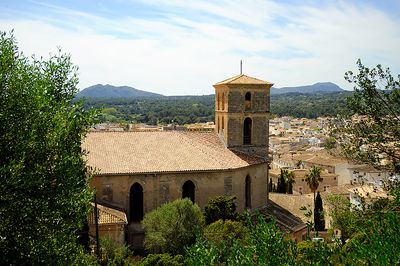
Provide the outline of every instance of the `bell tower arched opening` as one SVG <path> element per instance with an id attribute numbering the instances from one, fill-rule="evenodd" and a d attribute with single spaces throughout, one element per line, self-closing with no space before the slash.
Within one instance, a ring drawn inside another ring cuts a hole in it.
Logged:
<path id="1" fill-rule="evenodd" d="M 248 91 L 245 95 L 245 110 L 250 110 L 251 108 L 251 93 L 249 92 Z"/>
<path id="2" fill-rule="evenodd" d="M 243 143 L 244 145 L 248 145 L 251 144 L 251 140 L 252 126 L 252 122 L 251 118 L 247 117 L 244 121 L 243 128 Z"/>

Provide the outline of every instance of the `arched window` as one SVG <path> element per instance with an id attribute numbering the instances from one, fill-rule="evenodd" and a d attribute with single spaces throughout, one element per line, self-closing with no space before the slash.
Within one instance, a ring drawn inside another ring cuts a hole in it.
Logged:
<path id="1" fill-rule="evenodd" d="M 222 116 L 222 122 L 221 125 L 223 131 L 224 129 L 224 116 Z"/>
<path id="2" fill-rule="evenodd" d="M 251 108 L 251 93 L 249 92 L 248 91 L 245 95 L 245 110 L 250 110 Z"/>
<path id="3" fill-rule="evenodd" d="M 252 125 L 252 121 L 249 117 L 244 120 L 243 133 L 243 144 L 251 144 L 251 137 Z"/>
<path id="4" fill-rule="evenodd" d="M 251 179 L 249 175 L 247 175 L 245 181 L 245 208 L 251 208 Z"/>
<path id="5" fill-rule="evenodd" d="M 217 93 L 217 110 L 221 109 L 220 108 L 220 95 L 221 94 Z"/>
<path id="6" fill-rule="evenodd" d="M 221 109 L 224 110 L 225 108 L 225 96 L 223 92 L 222 95 L 222 105 Z"/>
<path id="7" fill-rule="evenodd" d="M 193 182 L 189 180 L 183 184 L 182 191 L 182 198 L 189 198 L 194 204 L 195 202 L 195 186 Z"/>
<path id="8" fill-rule="evenodd" d="M 144 213 L 143 210 L 143 190 L 142 186 L 138 183 L 135 183 L 131 186 L 130 191 L 130 221 L 136 221 L 134 222 L 141 221 L 143 218 Z"/>

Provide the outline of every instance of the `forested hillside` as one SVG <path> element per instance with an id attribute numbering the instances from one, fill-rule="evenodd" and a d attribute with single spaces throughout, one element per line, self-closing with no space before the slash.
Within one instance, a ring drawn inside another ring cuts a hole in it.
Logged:
<path id="1" fill-rule="evenodd" d="M 101 110 L 100 119 L 101 122 L 117 122 L 144 123 L 153 125 L 158 124 L 167 124 L 171 123 L 182 124 L 204 122 L 214 121 L 214 95 L 207 95 L 205 96 L 175 96 L 155 98 L 121 99 L 87 99 L 85 103 L 86 108 L 94 107 Z"/>
<path id="2" fill-rule="evenodd" d="M 128 99 L 109 99 L 105 98 L 101 99 L 87 99 L 85 103 L 86 108 L 94 107 L 101 110 L 100 119 L 101 122 L 120 122 L 158 124 L 166 124 L 170 123 L 183 124 L 214 121 L 214 95 L 206 95 L 204 96 L 179 96 L 148 98 Z M 278 116 L 287 116 L 313 118 L 320 116 L 334 116 L 341 112 L 345 112 L 346 101 L 346 97 L 351 95 L 351 92 L 338 92 L 334 93 L 312 94 L 289 93 L 271 96 L 271 114 Z"/>
<path id="3" fill-rule="evenodd" d="M 278 116 L 291 116 L 301 118 L 315 118 L 321 116 L 336 116 L 336 115 L 346 111 L 346 97 L 352 95 L 352 92 L 346 91 L 341 92 L 318 94 L 309 95 L 311 94 L 290 93 L 272 96 L 271 97 L 271 113 Z"/>

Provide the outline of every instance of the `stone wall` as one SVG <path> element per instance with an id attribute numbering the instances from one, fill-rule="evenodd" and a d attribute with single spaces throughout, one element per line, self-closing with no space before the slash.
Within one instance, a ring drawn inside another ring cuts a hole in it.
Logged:
<path id="1" fill-rule="evenodd" d="M 207 172 L 185 172 L 171 173 L 149 174 L 141 174 L 106 176 L 95 175 L 91 182 L 91 187 L 95 187 L 97 191 L 101 191 L 106 187 L 109 192 L 111 187 L 113 195 L 106 198 L 101 196 L 101 192 L 97 194 L 98 201 L 103 204 L 124 210 L 129 218 L 130 216 L 129 204 L 130 190 L 131 186 L 135 183 L 139 183 L 143 189 L 143 200 L 144 214 L 158 207 L 164 203 L 178 199 L 182 197 L 182 186 L 186 181 L 191 180 L 195 185 L 195 202 L 203 209 L 210 197 L 221 195 L 235 195 L 237 198 L 237 204 L 238 210 L 243 210 L 245 202 L 245 179 L 248 174 L 251 179 L 252 201 L 252 208 L 260 207 L 265 204 L 267 197 L 267 164 L 266 164 L 255 165 L 238 169 L 221 171 Z"/>

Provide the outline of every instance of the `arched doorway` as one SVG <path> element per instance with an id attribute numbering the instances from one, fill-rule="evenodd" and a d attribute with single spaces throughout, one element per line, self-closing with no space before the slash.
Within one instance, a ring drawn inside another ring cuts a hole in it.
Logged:
<path id="1" fill-rule="evenodd" d="M 143 190 L 142 186 L 138 183 L 134 183 L 131 187 L 130 192 L 130 221 L 137 222 L 142 220 L 144 215 L 143 208 Z"/>
<path id="2" fill-rule="evenodd" d="M 252 122 L 251 118 L 247 117 L 244 121 L 243 132 L 243 144 L 251 144 L 251 138 Z"/>
<path id="3" fill-rule="evenodd" d="M 189 198 L 194 204 L 195 202 L 195 186 L 193 182 L 189 180 L 183 184 L 182 191 L 182 198 Z"/>
<path id="4" fill-rule="evenodd" d="M 249 175 L 247 175 L 245 181 L 245 208 L 251 208 L 251 179 Z"/>

